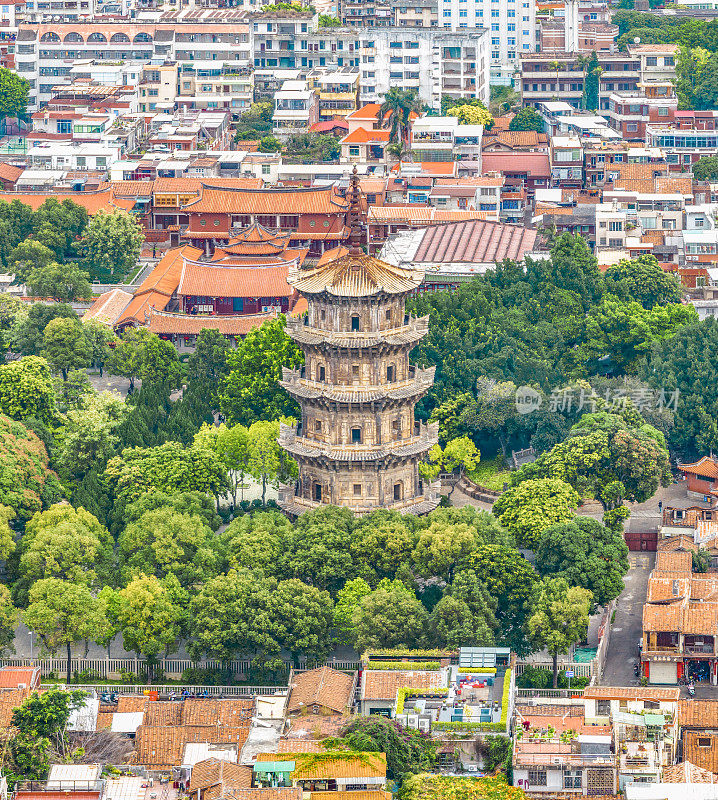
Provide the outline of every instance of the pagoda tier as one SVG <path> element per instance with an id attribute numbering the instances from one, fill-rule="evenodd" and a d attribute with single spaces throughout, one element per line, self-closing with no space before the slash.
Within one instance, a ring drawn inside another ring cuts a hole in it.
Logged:
<path id="1" fill-rule="evenodd" d="M 295 317 L 287 320 L 286 329 L 287 334 L 300 346 L 332 347 L 346 349 L 379 348 L 383 346 L 393 347 L 414 346 L 427 335 L 429 328 L 429 316 L 420 318 L 408 317 L 400 327 L 384 330 L 358 332 L 330 331 L 310 326 L 308 317 L 299 318 Z"/>
<path id="2" fill-rule="evenodd" d="M 409 352 L 428 332 L 428 318 L 412 318 L 405 313 L 405 295 L 418 289 L 424 279 L 423 271 L 412 267 L 393 266 L 364 254 L 360 247 L 361 225 L 357 223 L 358 179 L 354 175 L 351 195 L 352 245 L 347 254 L 311 267 L 290 266 L 287 281 L 308 300 L 305 317 L 288 321 L 286 331 L 304 352 L 305 362 L 301 370 L 284 370 L 280 383 L 301 407 L 301 417 L 296 427 L 281 425 L 279 443 L 299 464 L 299 480 L 280 489 L 279 505 L 293 517 L 327 503 L 347 507 L 360 514 L 390 507 L 404 513 L 426 513 L 439 505 L 438 486 L 423 481 L 419 466 L 438 439 L 438 425 L 417 423 L 414 416 L 415 403 L 433 386 L 434 368 L 424 369 L 409 364 Z"/>
<path id="3" fill-rule="evenodd" d="M 291 370 L 283 367 L 283 378 L 279 383 L 297 402 L 312 401 L 323 404 L 358 405 L 383 401 L 395 402 L 409 400 L 416 402 L 430 389 L 434 382 L 435 366 L 425 369 L 409 367 L 407 380 L 367 386 L 359 385 L 337 385 L 308 380 L 304 376 L 304 370 Z"/>

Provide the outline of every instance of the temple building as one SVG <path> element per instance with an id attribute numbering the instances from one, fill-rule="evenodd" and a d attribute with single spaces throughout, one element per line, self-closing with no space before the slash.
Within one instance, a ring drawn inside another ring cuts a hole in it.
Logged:
<path id="1" fill-rule="evenodd" d="M 279 442 L 299 464 L 299 480 L 280 489 L 279 504 L 292 517 L 327 503 L 347 507 L 360 514 L 384 507 L 417 514 L 427 513 L 439 504 L 438 485 L 424 482 L 418 466 L 438 439 L 438 424 L 423 425 L 414 419 L 415 405 L 434 383 L 434 368 L 424 369 L 409 365 L 409 352 L 428 333 L 428 317 L 414 318 L 405 313 L 405 296 L 419 287 L 425 272 L 410 265 L 393 266 L 365 254 L 361 247 L 362 230 L 358 180 L 355 173 L 350 194 L 351 246 L 334 260 L 323 259 L 316 267 L 290 267 L 287 280 L 308 302 L 307 315 L 287 320 L 286 331 L 304 352 L 306 364 L 299 370 L 284 369 L 281 384 L 301 406 L 301 418 L 296 427 L 281 426 Z"/>

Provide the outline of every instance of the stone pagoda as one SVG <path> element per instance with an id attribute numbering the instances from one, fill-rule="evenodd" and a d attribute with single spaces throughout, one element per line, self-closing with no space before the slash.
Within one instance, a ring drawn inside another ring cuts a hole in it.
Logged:
<path id="1" fill-rule="evenodd" d="M 288 282 L 308 300 L 308 314 L 287 321 L 286 331 L 304 352 L 306 364 L 299 370 L 284 369 L 281 384 L 301 407 L 301 419 L 296 427 L 282 425 L 279 442 L 299 464 L 299 480 L 280 489 L 279 504 L 292 517 L 327 503 L 347 507 L 360 514 L 384 507 L 418 515 L 429 512 L 439 504 L 438 484 L 423 481 L 418 466 L 438 439 L 438 424 L 425 425 L 414 420 L 415 405 L 433 384 L 435 368 L 423 369 L 409 365 L 409 352 L 428 333 L 428 317 L 415 318 L 405 314 L 405 296 L 422 284 L 424 270 L 393 266 L 365 254 L 361 248 L 362 228 L 357 175 L 353 177 L 350 193 L 351 244 L 345 254 L 312 267 L 289 269 Z"/>

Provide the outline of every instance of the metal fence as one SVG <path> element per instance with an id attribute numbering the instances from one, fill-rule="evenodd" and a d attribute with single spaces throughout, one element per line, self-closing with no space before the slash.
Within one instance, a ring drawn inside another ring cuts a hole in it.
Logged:
<path id="1" fill-rule="evenodd" d="M 123 673 L 138 675 L 146 669 L 146 660 L 132 657 L 118 658 L 87 658 L 77 657 L 71 659 L 70 670 L 71 674 L 88 672 L 104 680 L 118 680 L 122 678 Z M 181 678 L 183 672 L 192 668 L 207 669 L 229 669 L 232 675 L 238 679 L 242 679 L 249 675 L 252 665 L 249 659 L 231 661 L 226 664 L 215 660 L 209 660 L 197 662 L 190 659 L 162 658 L 155 665 L 155 671 L 173 679 Z M 35 658 L 24 658 L 19 657 L 0 659 L 0 666 L 39 666 L 42 674 L 46 676 L 54 673 L 61 677 L 67 673 L 67 659 L 59 657 Z M 322 663 L 315 663 L 300 657 L 298 669 L 307 669 L 324 665 L 340 670 L 358 670 L 362 662 L 351 660 L 329 660 Z M 288 671 L 293 664 L 289 661 L 284 661 Z"/>
<path id="2" fill-rule="evenodd" d="M 558 661 L 559 670 L 569 670 L 573 671 L 575 677 L 585 677 L 592 678 L 595 672 L 595 659 L 588 662 Z M 553 663 L 550 661 L 532 661 L 528 662 L 518 662 L 516 665 L 516 675 L 522 675 L 524 671 L 527 667 L 543 669 L 553 672 Z"/>
<path id="3" fill-rule="evenodd" d="M 184 690 L 194 697 L 247 697 L 259 695 L 264 696 L 271 696 L 287 692 L 289 686 L 257 686 L 235 685 L 227 686 L 183 685 L 130 684 L 126 685 L 90 684 L 72 684 L 71 688 L 100 695 L 113 692 L 124 695 L 143 695 L 149 690 L 157 692 L 160 696 L 181 695 Z M 41 684 L 41 689 L 56 688 L 57 684 Z"/>

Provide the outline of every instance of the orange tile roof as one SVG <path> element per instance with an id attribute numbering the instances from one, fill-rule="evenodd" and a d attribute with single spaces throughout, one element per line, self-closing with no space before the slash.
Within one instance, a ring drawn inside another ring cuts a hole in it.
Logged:
<path id="1" fill-rule="evenodd" d="M 194 764 L 192 770 L 189 791 L 194 792 L 198 790 L 221 784 L 225 791 L 233 789 L 251 789 L 252 768 L 232 763 L 222 759 L 210 758 Z"/>
<path id="2" fill-rule="evenodd" d="M 422 206 L 373 206 L 368 209 L 368 223 L 383 224 L 390 224 L 394 222 L 402 222 L 413 224 L 429 225 L 433 223 L 450 222 L 457 222 L 467 220 L 479 220 L 486 219 L 491 216 L 491 212 L 468 210 L 448 210 Z"/>
<path id="3" fill-rule="evenodd" d="M 186 261 L 183 267 L 177 291 L 180 296 L 240 297 L 261 298 L 289 297 L 293 292 L 287 281 L 288 265 L 245 267 L 237 267 L 225 265 L 203 264 Z"/>
<path id="4" fill-rule="evenodd" d="M 100 710 L 97 715 L 96 726 L 96 731 L 105 730 L 109 730 L 111 729 L 114 713 L 113 711 L 104 711 Z"/>
<path id="5" fill-rule="evenodd" d="M 305 740 L 281 738 L 278 746 L 277 751 L 283 754 L 300 752 L 305 753 L 319 752 L 324 753 L 327 749 L 321 740 L 317 739 L 311 739 Z"/>
<path id="6" fill-rule="evenodd" d="M 339 195 L 333 186 L 320 188 L 264 189 L 260 190 L 205 188 L 201 198 L 182 207 L 189 213 L 255 214 L 342 214 L 346 212 L 349 202 Z"/>
<path id="7" fill-rule="evenodd" d="M 669 605 L 655 605 L 647 603 L 643 608 L 643 630 L 651 632 L 675 632 L 681 630 L 683 622 L 683 608 L 681 604 L 677 603 Z"/>
<path id="8" fill-rule="evenodd" d="M 10 727 L 12 719 L 13 711 L 20 706 L 23 702 L 32 692 L 28 689 L 5 689 L 0 692 L 0 728 L 6 728 Z"/>
<path id="9" fill-rule="evenodd" d="M 673 176 L 660 176 L 655 179 L 655 189 L 656 193 L 675 194 L 692 195 L 693 187 L 693 179 L 691 175 Z"/>
<path id="10" fill-rule="evenodd" d="M 442 186 L 463 186 L 486 187 L 503 187 L 505 180 L 503 176 L 492 176 L 484 175 L 482 176 L 471 176 L 456 178 L 437 178 L 434 184 L 435 187 Z"/>
<path id="11" fill-rule="evenodd" d="M 137 730 L 135 751 L 132 763 L 153 768 L 167 768 L 181 765 L 185 746 L 189 743 L 213 743 L 236 744 L 240 750 L 248 736 L 250 724 L 248 720 L 242 727 L 215 725 L 190 726 L 184 725 L 150 727 L 143 724 Z"/>
<path id="12" fill-rule="evenodd" d="M 10 202 L 17 200 L 37 211 L 43 203 L 49 199 L 55 200 L 59 203 L 69 200 L 86 209 L 87 213 L 91 216 L 102 210 L 110 211 L 117 207 L 128 211 L 135 203 L 130 203 L 128 209 L 128 203 L 120 198 L 114 198 L 110 190 L 96 192 L 56 193 L 6 193 L 0 192 L 0 201 Z"/>
<path id="13" fill-rule="evenodd" d="M 510 147 L 522 148 L 523 147 L 537 147 L 541 145 L 548 146 L 548 135 L 534 131 L 499 131 L 494 135 L 493 130 L 484 134 L 484 147 L 490 146 L 497 143 Z"/>
<path id="14" fill-rule="evenodd" d="M 386 778 L 386 754 L 377 752 L 365 752 L 353 754 L 342 750 L 335 759 L 328 758 L 320 762 L 299 753 L 294 754 L 264 753 L 258 755 L 256 762 L 269 762 L 295 760 L 295 768 L 292 774 L 292 780 L 328 780 L 340 778 Z"/>
<path id="15" fill-rule="evenodd" d="M 624 699 L 640 701 L 670 701 L 679 699 L 680 691 L 678 687 L 672 688 L 632 687 L 588 686 L 584 691 L 584 698 L 589 699 Z"/>
<path id="16" fill-rule="evenodd" d="M 420 689 L 439 688 L 445 686 L 445 679 L 441 671 L 428 671 L 424 670 L 400 671 L 366 670 L 362 676 L 362 700 L 395 700 L 399 688 L 411 688 Z"/>
<path id="17" fill-rule="evenodd" d="M 688 608 L 686 609 L 681 632 L 685 634 L 711 635 L 715 635 L 718 630 L 718 604 L 714 603 L 689 603 Z"/>
<path id="18" fill-rule="evenodd" d="M 718 735 L 705 730 L 683 730 L 683 758 L 701 768 L 715 774 L 718 773 Z"/>
<path id="19" fill-rule="evenodd" d="M 359 128 L 341 139 L 340 144 L 366 144 L 372 142 L 377 142 L 388 143 L 390 140 L 390 132 L 387 130 L 367 130 L 363 128 Z"/>
<path id="20" fill-rule="evenodd" d="M 0 667 L 0 689 L 15 689 L 20 688 L 21 684 L 28 690 L 39 687 L 41 674 L 39 667 L 9 666 Z"/>
<path id="21" fill-rule="evenodd" d="M 109 326 L 113 326 L 120 315 L 132 300 L 132 295 L 120 289 L 114 289 L 100 295 L 93 303 L 82 317 L 83 321 L 95 320 Z"/>
<path id="22" fill-rule="evenodd" d="M 234 315 L 195 315 L 156 311 L 149 309 L 147 316 L 149 330 L 160 335 L 198 335 L 203 330 L 217 330 L 225 336 L 245 336 L 249 331 L 262 325 L 265 321 L 273 319 L 276 315 L 270 314 Z"/>
<path id="23" fill-rule="evenodd" d="M 711 772 L 688 761 L 684 761 L 670 766 L 664 767 L 663 772 L 663 783 L 718 783 L 718 776 Z"/>
<path id="24" fill-rule="evenodd" d="M 239 726 L 251 721 L 254 708 L 254 701 L 250 699 L 187 699 L 182 704 L 182 722 L 186 725 L 216 725 Z"/>
<path id="25" fill-rule="evenodd" d="M 654 573 L 669 572 L 677 572 L 690 574 L 692 571 L 692 553 L 677 551 L 672 552 L 668 551 L 661 551 L 657 553 L 655 569 Z"/>
<path id="26" fill-rule="evenodd" d="M 710 456 L 704 456 L 699 461 L 688 464 L 678 463 L 679 470 L 685 473 L 694 474 L 712 478 L 718 478 L 718 461 Z"/>
<path id="27" fill-rule="evenodd" d="M 708 699 L 701 699 L 699 703 L 692 700 L 683 700 L 679 702 L 678 711 L 678 719 L 681 727 L 688 727 L 706 729 L 714 729 L 718 730 L 718 700 Z"/>
<path id="28" fill-rule="evenodd" d="M 160 292 L 150 291 L 140 295 L 136 295 L 115 323 L 118 326 L 136 322 L 142 325 L 146 323 L 147 317 L 152 310 L 163 311 L 169 303 L 170 296 Z"/>
<path id="29" fill-rule="evenodd" d="M 294 742 L 293 752 L 297 751 L 298 747 L 297 740 L 301 741 L 302 745 L 306 743 L 308 737 L 316 739 L 321 739 L 331 736 L 338 736 L 343 727 L 350 721 L 350 717 L 342 714 L 334 714 L 328 715 L 320 714 L 293 717 L 288 720 L 290 726 L 285 734 L 285 738 Z"/>
<path id="30" fill-rule="evenodd" d="M 131 712 L 144 711 L 150 701 L 147 696 L 137 695 L 119 695 L 116 710 L 119 712 Z"/>
<path id="31" fill-rule="evenodd" d="M 689 596 L 691 587 L 691 581 L 689 577 L 676 578 L 651 575 L 647 593 L 647 603 L 656 603 L 669 600 L 678 600 Z"/>
<path id="32" fill-rule="evenodd" d="M 3 162 L 0 165 L 0 179 L 12 182 L 15 182 L 20 175 L 24 172 L 24 168 L 19 167 Z"/>
<path id="33" fill-rule="evenodd" d="M 151 701 L 147 706 L 144 713 L 143 724 L 147 726 L 176 726 L 181 724 L 182 720 L 182 703 L 171 701 Z"/>
<path id="34" fill-rule="evenodd" d="M 329 709 L 333 711 L 342 712 L 350 705 L 355 676 L 340 672 L 329 667 L 326 666 L 300 673 L 293 673 L 289 697 L 286 710 L 290 713 L 317 706 Z"/>

